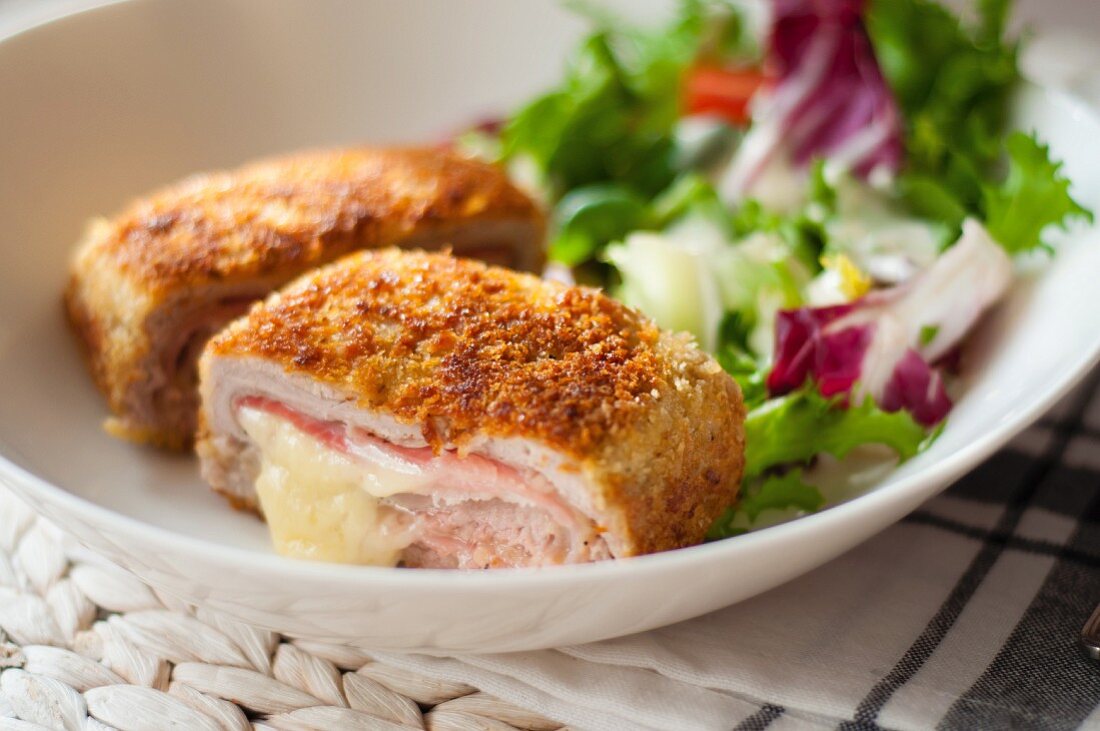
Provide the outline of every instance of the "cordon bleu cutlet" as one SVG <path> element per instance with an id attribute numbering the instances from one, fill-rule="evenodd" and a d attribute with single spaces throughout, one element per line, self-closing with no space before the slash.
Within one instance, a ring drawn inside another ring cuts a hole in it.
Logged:
<path id="1" fill-rule="evenodd" d="M 94 222 L 75 254 L 65 300 L 69 317 L 83 345 L 91 371 L 114 416 L 107 424 L 117 436 L 179 449 L 192 443 L 197 405 L 195 362 L 208 338 L 253 303 L 294 277 L 354 250 L 398 246 L 450 250 L 521 270 L 537 271 L 542 267 L 545 221 L 539 207 L 508 180 L 502 169 L 435 148 L 383 149 L 362 148 L 303 153 L 253 164 L 231 172 L 198 175 L 137 202 L 116 218 Z"/>
<path id="2" fill-rule="evenodd" d="M 744 462 L 744 408 L 737 384 L 686 335 L 663 332 L 646 316 L 592 289 L 570 286 L 444 254 L 389 250 L 357 253 L 298 279 L 228 327 L 208 343 L 200 363 L 202 404 L 197 448 L 206 480 L 238 506 L 264 514 L 278 550 L 295 557 L 356 563 L 453 568 L 508 567 L 573 563 L 650 553 L 700 543 L 713 520 L 736 498 Z"/>

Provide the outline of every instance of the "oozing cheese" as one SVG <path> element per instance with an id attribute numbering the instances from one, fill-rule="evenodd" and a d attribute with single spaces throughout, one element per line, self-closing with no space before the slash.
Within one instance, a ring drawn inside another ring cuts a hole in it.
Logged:
<path id="1" fill-rule="evenodd" d="M 261 466 L 255 487 L 277 553 L 295 558 L 335 562 L 392 566 L 396 564 L 400 553 L 411 541 L 405 516 L 394 508 L 379 504 L 379 498 L 401 492 L 415 492 L 423 486 L 425 477 L 410 465 L 386 465 L 383 460 L 353 459 L 328 447 L 287 420 L 258 409 L 243 407 L 237 413 L 241 426 L 255 442 L 261 454 Z"/>

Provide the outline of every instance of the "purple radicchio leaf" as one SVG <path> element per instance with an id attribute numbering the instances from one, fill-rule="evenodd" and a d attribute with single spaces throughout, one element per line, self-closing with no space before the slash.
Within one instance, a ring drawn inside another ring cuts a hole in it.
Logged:
<path id="1" fill-rule="evenodd" d="M 830 307 L 793 309 L 779 312 L 776 319 L 776 343 L 774 365 L 767 378 L 767 388 L 774 394 L 786 393 L 801 387 L 809 377 L 816 382 L 822 395 L 829 396 L 849 392 L 859 378 L 863 359 L 874 332 L 872 323 L 830 331 L 826 329 L 829 324 L 851 313 L 857 305 L 845 304 Z"/>
<path id="2" fill-rule="evenodd" d="M 907 410 L 919 424 L 932 426 L 945 419 L 952 407 L 952 403 L 946 392 L 941 372 L 931 366 L 911 347 L 896 365 L 892 375 L 879 399 L 880 406 L 887 411 Z"/>
<path id="3" fill-rule="evenodd" d="M 952 407 L 939 370 L 930 365 L 953 353 L 985 312 L 1002 297 L 1012 279 L 1012 263 L 1004 251 L 976 221 L 966 221 L 961 239 L 921 274 L 901 286 L 875 292 L 846 305 L 783 311 L 777 315 L 775 361 L 766 383 L 773 396 L 789 392 L 811 379 L 825 396 L 854 393 L 858 400 L 869 395 L 885 410 L 907 409 L 921 424 L 932 425 L 941 421 Z"/>
<path id="4" fill-rule="evenodd" d="M 774 0 L 775 14 L 769 42 L 767 65 L 778 80 L 770 93 L 759 97 L 753 116 L 753 127 L 741 146 L 722 190 L 734 199 L 753 196 L 752 185 L 772 164 L 791 164 L 803 168 L 817 158 L 825 158 L 865 178 L 878 168 L 894 174 L 900 167 L 903 156 L 902 119 L 892 93 L 882 73 L 863 22 L 863 0 Z"/>

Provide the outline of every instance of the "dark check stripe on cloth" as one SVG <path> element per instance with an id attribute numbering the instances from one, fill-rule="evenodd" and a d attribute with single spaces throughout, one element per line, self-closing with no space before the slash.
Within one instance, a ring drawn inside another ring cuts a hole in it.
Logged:
<path id="1" fill-rule="evenodd" d="M 768 728 L 771 724 L 785 713 L 786 709 L 780 706 L 769 704 L 765 704 L 759 711 L 751 715 L 743 720 L 734 727 L 734 731 L 763 731 Z"/>
<path id="2" fill-rule="evenodd" d="M 1046 729 L 1076 729 L 1095 709 L 1100 699 L 1100 669 L 1078 653 L 1077 636 L 1083 621 L 1100 602 L 1100 573 L 1096 570 L 1100 557 L 1100 491 L 1095 488 L 1100 477 L 1095 471 L 1066 469 L 1053 476 L 1047 485 L 1053 489 L 1082 481 L 1092 486 L 1093 498 L 1091 504 L 1081 511 L 1082 518 L 1075 533 L 1038 594 L 1005 645 L 977 682 L 953 706 L 940 725 L 943 729 L 1004 728 L 1027 726 Z M 1077 561 L 1078 556 L 1090 557 L 1092 562 Z"/>
<path id="3" fill-rule="evenodd" d="M 1039 593 L 1016 626 L 1007 644 L 999 651 L 976 683 L 953 705 L 941 723 L 941 728 L 1076 728 L 1100 703 L 1100 673 L 1075 653 L 1076 631 L 1100 598 L 1095 566 L 1099 552 L 1095 511 L 1100 501 L 1100 474 L 1093 470 L 1067 470 L 1061 464 L 1080 429 L 1100 381 L 1099 371 L 1077 393 L 1067 415 L 1055 422 L 1049 448 L 1037 459 L 1006 450 L 952 488 L 951 493 L 971 499 L 993 501 L 1009 493 L 1008 505 L 994 529 L 983 536 L 961 531 L 983 541 L 982 549 L 949 593 L 939 610 L 895 666 L 879 681 L 858 706 L 852 720 L 840 724 L 843 729 L 879 729 L 879 715 L 895 694 L 911 681 L 938 648 L 1007 548 L 1028 551 L 1038 548 L 1015 536 L 1026 510 L 1033 505 L 1081 520 L 1068 548 L 1048 547 L 1058 560 Z M 956 525 L 923 517 L 918 513 L 915 521 L 959 532 Z M 1082 590 L 1091 575 L 1094 590 Z"/>
<path id="4" fill-rule="evenodd" d="M 922 509 L 907 518 L 906 522 L 926 525 L 966 536 L 980 541 L 1001 544 L 1008 548 L 1034 554 L 1051 556 L 1094 569 L 1100 569 L 1100 555 L 1086 550 L 1079 550 L 1072 546 L 1059 545 L 1050 541 L 1033 539 L 1018 535 L 1007 534 L 997 531 L 985 531 L 962 522 L 943 517 Z"/>

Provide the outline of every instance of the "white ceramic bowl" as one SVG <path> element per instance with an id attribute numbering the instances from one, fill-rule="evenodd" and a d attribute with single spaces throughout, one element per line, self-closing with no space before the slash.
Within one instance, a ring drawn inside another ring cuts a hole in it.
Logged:
<path id="1" fill-rule="evenodd" d="M 232 165 L 261 154 L 327 144 L 431 138 L 489 111 L 502 109 L 556 78 L 567 45 L 581 26 L 547 0 L 410 1 L 394 2 L 216 0 L 186 3 L 144 0 L 103 7 L 21 32 L 0 45 L 0 480 L 80 540 L 165 591 L 286 634 L 384 648 L 495 651 L 565 645 L 632 633 L 695 616 L 767 590 L 835 557 L 897 520 L 981 461 L 1042 412 L 1093 364 L 1100 349 L 1100 244 L 1091 230 L 1073 233 L 1046 272 L 1023 280 L 975 345 L 971 384 L 939 442 L 865 495 L 812 516 L 732 540 L 638 559 L 544 570 L 454 573 L 299 563 L 274 556 L 260 522 L 230 510 L 203 487 L 192 458 L 168 456 L 115 441 L 98 428 L 105 411 L 62 321 L 59 300 L 70 248 L 88 216 L 115 211 L 129 198 L 192 171 Z M 1066 162 L 1080 198 L 1095 207 L 1100 201 L 1100 125 L 1079 103 L 1032 89 L 1021 100 L 1019 121 L 1040 130 Z"/>

